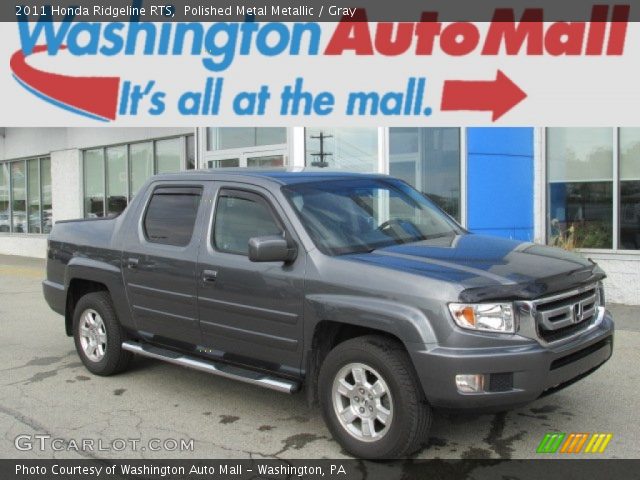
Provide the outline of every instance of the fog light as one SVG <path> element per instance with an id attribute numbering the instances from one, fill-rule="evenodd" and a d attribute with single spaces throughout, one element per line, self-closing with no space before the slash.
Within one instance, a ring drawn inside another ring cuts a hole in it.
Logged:
<path id="1" fill-rule="evenodd" d="M 456 385 L 459 392 L 464 393 L 478 393 L 484 391 L 484 375 L 480 374 L 466 374 L 464 375 L 456 375 Z"/>

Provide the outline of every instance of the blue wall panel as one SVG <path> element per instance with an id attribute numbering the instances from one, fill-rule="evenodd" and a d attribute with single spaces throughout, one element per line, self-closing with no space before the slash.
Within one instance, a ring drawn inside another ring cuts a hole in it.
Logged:
<path id="1" fill-rule="evenodd" d="M 467 152 L 477 154 L 504 155 L 529 156 L 533 158 L 533 128 L 487 127 L 485 128 L 469 128 L 467 131 Z"/>
<path id="2" fill-rule="evenodd" d="M 534 236 L 533 225 L 533 128 L 467 128 L 468 169 L 467 174 L 468 196 L 468 229 L 474 232 L 522 240 L 532 241 Z"/>

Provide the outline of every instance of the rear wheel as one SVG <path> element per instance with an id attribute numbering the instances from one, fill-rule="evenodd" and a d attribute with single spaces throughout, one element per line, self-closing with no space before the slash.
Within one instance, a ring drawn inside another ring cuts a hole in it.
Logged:
<path id="1" fill-rule="evenodd" d="M 107 292 L 93 292 L 82 297 L 78 302 L 74 311 L 74 319 L 73 326 L 74 340 L 77 352 L 86 368 L 94 374 L 106 376 L 120 372 L 126 369 L 133 354 L 122 349 L 121 345 L 124 338 L 124 333 L 118 321 L 110 296 Z"/>
<path id="2" fill-rule="evenodd" d="M 425 399 L 408 355 L 400 343 L 387 337 L 371 335 L 355 338 L 341 343 L 328 354 L 321 368 L 319 377 L 320 401 L 325 422 L 336 440 L 350 453 L 357 457 L 377 459 L 404 457 L 418 450 L 427 436 L 431 420 L 431 411 Z"/>

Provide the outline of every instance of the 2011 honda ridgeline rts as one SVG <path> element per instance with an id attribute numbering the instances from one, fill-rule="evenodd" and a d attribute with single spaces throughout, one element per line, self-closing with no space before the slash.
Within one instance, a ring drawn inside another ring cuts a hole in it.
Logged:
<path id="1" fill-rule="evenodd" d="M 614 324 L 604 305 L 601 268 L 578 255 L 534 244 L 470 234 L 407 183 L 386 176 L 322 172 L 218 170 L 153 176 L 118 218 L 56 222 L 50 236 L 44 294 L 51 308 L 65 317 L 66 333 L 74 338 L 77 351 L 87 369 L 98 375 L 110 375 L 124 370 L 135 353 L 289 393 L 304 387 L 310 400 L 319 403 L 329 430 L 345 449 L 357 457 L 386 458 L 406 456 L 418 449 L 427 436 L 434 407 L 470 409 L 504 408 L 526 403 L 580 379 L 606 362 L 612 354 Z"/>

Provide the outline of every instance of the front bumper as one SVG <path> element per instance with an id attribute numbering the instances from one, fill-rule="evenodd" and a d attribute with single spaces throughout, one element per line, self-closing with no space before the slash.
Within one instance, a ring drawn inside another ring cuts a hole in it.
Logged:
<path id="1" fill-rule="evenodd" d="M 543 395 L 567 386 L 592 372 L 607 361 L 612 356 L 613 346 L 614 322 L 609 312 L 604 312 L 601 320 L 588 330 L 561 344 L 544 346 L 532 340 L 531 344 L 502 347 L 453 349 L 438 347 L 430 349 L 424 346 L 409 351 L 425 394 L 431 405 L 438 407 L 462 409 L 471 408 L 508 408 L 528 403 Z M 459 374 L 485 374 L 485 391 L 478 393 L 459 393 L 454 378 Z"/>

